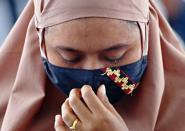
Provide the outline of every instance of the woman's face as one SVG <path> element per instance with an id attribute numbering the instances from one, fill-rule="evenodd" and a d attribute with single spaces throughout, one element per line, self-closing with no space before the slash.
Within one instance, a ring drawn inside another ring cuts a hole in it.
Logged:
<path id="1" fill-rule="evenodd" d="M 138 27 L 136 23 L 112 19 L 100 18 L 88 18 L 84 19 L 80 19 L 74 20 L 67 22 L 48 28 L 45 33 L 45 41 L 47 56 L 51 63 L 63 67 L 73 68 L 90 69 L 96 69 L 109 66 L 118 66 L 128 64 L 136 61 L 141 58 L 141 39 L 140 32 Z"/>

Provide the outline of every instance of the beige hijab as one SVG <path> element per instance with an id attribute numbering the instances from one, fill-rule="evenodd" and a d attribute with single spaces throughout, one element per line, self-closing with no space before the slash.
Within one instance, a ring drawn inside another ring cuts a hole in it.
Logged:
<path id="1" fill-rule="evenodd" d="M 54 130 L 54 116 L 60 112 L 60 105 L 62 104 L 64 97 L 50 82 L 47 78 L 41 62 L 41 55 L 39 49 L 39 39 L 37 33 L 45 27 L 52 26 L 67 21 L 78 18 L 87 17 L 105 17 L 126 20 L 137 21 L 149 28 L 148 68 L 137 91 L 134 95 L 123 100 L 121 106 L 123 106 L 121 111 L 120 111 L 130 131 L 185 131 L 185 125 L 184 123 L 185 119 L 185 54 L 178 39 L 164 18 L 156 8 L 154 1 L 142 0 L 71 0 L 64 1 L 60 0 L 30 0 L 10 33 L 4 43 L 0 50 L 0 119 L 1 131 L 50 131 Z"/>

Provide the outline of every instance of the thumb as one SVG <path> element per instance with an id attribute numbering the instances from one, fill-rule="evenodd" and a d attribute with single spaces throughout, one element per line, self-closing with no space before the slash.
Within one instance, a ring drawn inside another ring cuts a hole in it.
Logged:
<path id="1" fill-rule="evenodd" d="M 55 118 L 55 124 L 54 125 L 55 131 L 66 131 L 69 129 L 67 129 L 65 124 L 62 119 L 62 116 L 60 115 L 56 115 Z"/>

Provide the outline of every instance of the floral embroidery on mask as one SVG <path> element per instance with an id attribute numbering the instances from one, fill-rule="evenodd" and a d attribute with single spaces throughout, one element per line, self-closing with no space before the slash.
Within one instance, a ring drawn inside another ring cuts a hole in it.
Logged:
<path id="1" fill-rule="evenodd" d="M 136 85 L 128 76 L 128 75 L 119 69 L 108 68 L 104 68 L 102 69 L 103 73 L 103 74 L 100 75 L 106 75 L 113 81 L 114 81 L 115 84 L 119 87 L 127 94 L 131 94 L 136 87 Z"/>

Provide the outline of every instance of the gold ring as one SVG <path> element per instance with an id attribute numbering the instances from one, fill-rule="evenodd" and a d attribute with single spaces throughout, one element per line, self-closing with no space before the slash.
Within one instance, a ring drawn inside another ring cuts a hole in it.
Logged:
<path id="1" fill-rule="evenodd" d="M 69 129 L 74 130 L 76 130 L 76 126 L 78 122 L 78 119 L 76 119 L 76 121 L 75 119 L 72 125 L 72 126 L 69 127 Z"/>

